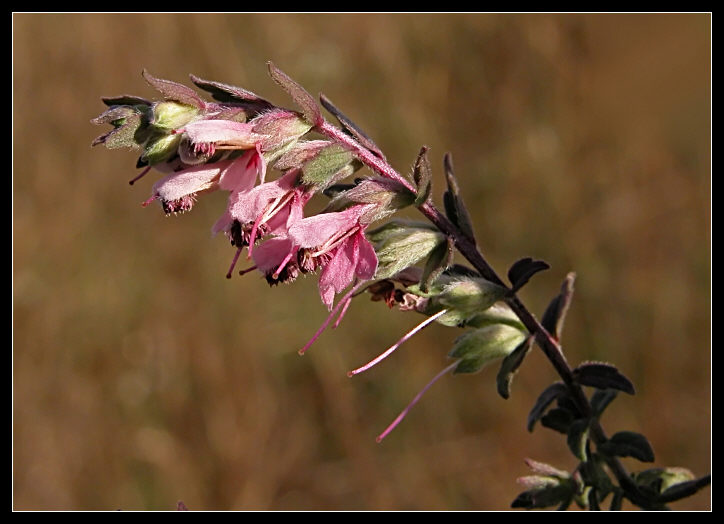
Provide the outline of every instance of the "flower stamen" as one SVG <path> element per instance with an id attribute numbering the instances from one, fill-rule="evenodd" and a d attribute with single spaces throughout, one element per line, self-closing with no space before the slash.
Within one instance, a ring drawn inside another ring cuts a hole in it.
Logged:
<path id="1" fill-rule="evenodd" d="M 454 362 L 439 373 L 426 385 L 423 388 L 413 399 L 410 403 L 382 433 L 376 438 L 376 442 L 379 443 L 403 420 L 410 410 L 420 399 L 431 386 L 444 375 L 453 369 L 458 365 L 458 362 Z"/>
<path id="2" fill-rule="evenodd" d="M 406 341 L 418 332 L 444 314 L 449 310 L 444 309 L 443 310 L 433 315 L 426 319 L 406 334 L 397 342 L 384 352 L 368 363 L 354 370 L 348 372 L 346 376 L 351 377 L 369 369 L 378 363 L 383 360 L 398 348 Z"/>

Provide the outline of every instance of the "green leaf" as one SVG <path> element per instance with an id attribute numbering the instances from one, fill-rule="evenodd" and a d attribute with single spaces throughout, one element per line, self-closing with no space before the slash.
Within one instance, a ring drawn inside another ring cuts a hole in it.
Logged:
<path id="1" fill-rule="evenodd" d="M 610 456 L 628 457 L 632 457 L 644 462 L 654 462 L 654 452 L 648 440 L 642 435 L 638 433 L 627 431 L 622 431 L 615 434 L 608 440 L 598 447 L 600 452 Z"/>
<path id="2" fill-rule="evenodd" d="M 424 268 L 420 281 L 420 289 L 427 292 L 429 288 L 444 271 L 449 267 L 452 262 L 454 251 L 454 244 L 451 238 L 447 237 L 446 242 L 442 242 L 436 246 L 430 254 Z"/>
<path id="3" fill-rule="evenodd" d="M 513 287 L 512 286 L 511 292 L 515 293 L 536 273 L 550 268 L 550 265 L 541 260 L 534 260 L 530 257 L 526 257 L 515 262 L 508 271 L 508 277 Z"/>
<path id="4" fill-rule="evenodd" d="M 564 434 L 568 434 L 572 423 L 576 420 L 575 415 L 568 410 L 563 408 L 553 408 L 547 412 L 544 416 L 541 417 L 541 425 L 548 428 Z"/>
<path id="5" fill-rule="evenodd" d="M 590 401 L 593 414 L 595 417 L 599 417 L 610 403 L 617 397 L 617 391 L 612 389 L 597 389 L 592 396 Z"/>
<path id="6" fill-rule="evenodd" d="M 522 363 L 525 357 L 530 351 L 533 345 L 533 338 L 529 336 L 522 342 L 519 345 L 512 353 L 505 357 L 502 363 L 496 379 L 498 392 L 502 398 L 507 399 L 510 395 L 510 391 L 513 379 L 519 367 Z"/>
<path id="7" fill-rule="evenodd" d="M 588 362 L 580 365 L 573 371 L 574 377 L 579 384 L 600 389 L 616 389 L 633 395 L 635 392 L 634 386 L 629 379 L 619 372 L 617 368 L 611 364 L 595 362 Z"/>
<path id="8" fill-rule="evenodd" d="M 573 495 L 573 489 L 570 483 L 560 483 L 562 484 L 547 487 L 540 489 L 535 489 L 521 492 L 511 504 L 511 508 L 521 508 L 528 509 L 545 508 L 569 503 Z"/>
<path id="9" fill-rule="evenodd" d="M 531 432 L 535 424 L 543 415 L 550 404 L 562 395 L 567 393 L 567 388 L 563 382 L 556 382 L 547 387 L 539 396 L 529 414 L 527 421 L 527 428 L 529 432 Z"/>

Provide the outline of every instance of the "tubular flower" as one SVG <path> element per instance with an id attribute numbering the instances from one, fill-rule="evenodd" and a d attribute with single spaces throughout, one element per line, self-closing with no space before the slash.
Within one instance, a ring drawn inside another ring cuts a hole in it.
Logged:
<path id="1" fill-rule="evenodd" d="M 202 164 L 173 172 L 156 182 L 152 188 L 152 196 L 143 205 L 147 205 L 154 200 L 160 200 L 162 207 L 167 214 L 189 211 L 192 207 L 198 194 L 214 191 L 221 188 L 230 191 L 249 189 L 255 185 L 257 177 L 261 177 L 265 167 L 262 157 L 255 148 L 232 160 L 226 160 L 209 164 Z"/>
<path id="2" fill-rule="evenodd" d="M 332 213 L 325 213 L 300 220 L 289 229 L 289 236 L 297 251 L 297 260 L 302 271 L 311 272 L 322 266 L 319 283 L 319 290 L 322 301 L 331 311 L 334 297 L 352 283 L 354 279 L 369 280 L 374 276 L 377 266 L 377 258 L 373 247 L 363 234 L 368 224 L 361 223 L 360 218 L 375 205 L 365 204 L 351 207 L 343 211 Z"/>

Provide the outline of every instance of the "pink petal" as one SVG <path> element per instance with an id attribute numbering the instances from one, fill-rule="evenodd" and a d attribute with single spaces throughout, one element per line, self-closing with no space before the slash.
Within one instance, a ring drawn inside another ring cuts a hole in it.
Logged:
<path id="1" fill-rule="evenodd" d="M 291 189 L 293 184 L 296 179 L 296 173 L 293 177 L 287 174 L 272 182 L 261 184 L 248 191 L 240 192 L 233 194 L 230 198 L 228 209 L 232 217 L 243 223 L 255 222 L 259 215 L 264 212 L 270 202 L 284 195 Z"/>
<path id="2" fill-rule="evenodd" d="M 320 275 L 319 286 L 320 294 L 324 303 L 330 308 L 333 302 L 334 294 L 339 293 L 352 283 L 354 277 L 358 254 L 358 244 L 352 237 L 337 248 L 335 253 L 330 260 L 324 267 Z"/>
<path id="3" fill-rule="evenodd" d="M 258 270 L 265 274 L 267 274 L 277 269 L 279 265 L 291 251 L 293 246 L 290 239 L 282 237 L 275 237 L 267 240 L 256 247 L 253 252 L 253 258 Z"/>
<path id="4" fill-rule="evenodd" d="M 171 201 L 176 200 L 188 195 L 210 189 L 216 189 L 218 186 L 218 178 L 222 169 L 226 168 L 230 163 L 227 161 L 212 164 L 196 166 L 172 173 L 156 182 L 152 189 L 152 195 L 158 195 L 162 200 Z"/>
<path id="5" fill-rule="evenodd" d="M 346 210 L 339 212 L 324 213 L 301 220 L 289 228 L 289 234 L 294 240 L 296 244 L 303 248 L 310 248 L 320 246 L 335 235 L 341 232 L 347 231 L 356 225 L 359 218 L 366 210 L 370 205 L 353 206 Z"/>
<path id="6" fill-rule="evenodd" d="M 219 181 L 219 188 L 230 191 L 245 191 L 253 188 L 256 182 L 257 176 L 261 174 L 260 170 L 264 164 L 263 159 L 260 160 L 261 155 L 254 149 L 246 152 L 244 154 L 232 161 L 228 167 L 222 171 Z"/>
<path id="7" fill-rule="evenodd" d="M 367 240 L 362 231 L 359 231 L 359 256 L 355 272 L 358 277 L 363 280 L 368 280 L 374 278 L 378 264 L 378 260 L 372 244 Z"/>
<path id="8" fill-rule="evenodd" d="M 263 137 L 252 132 L 253 125 L 234 121 L 224 120 L 201 120 L 185 125 L 184 130 L 193 143 L 213 143 L 233 145 L 239 146 L 243 148 L 252 148 Z"/>

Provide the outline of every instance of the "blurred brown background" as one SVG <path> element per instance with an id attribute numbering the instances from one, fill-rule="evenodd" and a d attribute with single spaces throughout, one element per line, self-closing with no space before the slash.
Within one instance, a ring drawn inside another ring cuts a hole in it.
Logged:
<path id="1" fill-rule="evenodd" d="M 525 418 L 539 392 L 557 377 L 537 350 L 527 359 L 506 402 L 495 393 L 495 367 L 472 376 L 444 377 L 382 445 L 373 439 L 441 367 L 458 331 L 433 325 L 379 366 L 351 380 L 344 374 L 385 349 L 422 318 L 357 298 L 339 329 L 325 333 L 304 358 L 296 352 L 326 317 L 313 277 L 272 289 L 255 274 L 227 281 L 224 276 L 234 250 L 208 230 L 224 208 L 225 195 L 208 195 L 186 216 L 165 219 L 157 205 L 143 210 L 138 204 L 149 196 L 152 176 L 129 188 L 137 154 L 89 147 L 93 138 L 106 130 L 88 123 L 104 109 L 99 96 L 126 94 L 156 96 L 139 75 L 143 68 L 160 77 L 187 83 L 188 73 L 245 87 L 284 106 L 292 103 L 266 74 L 269 59 L 315 94 L 322 91 L 369 133 L 401 171 L 408 171 L 421 145 L 428 144 L 437 174 L 435 197 L 440 202 L 442 154 L 450 151 L 485 254 L 500 273 L 521 256 L 541 257 L 553 266 L 522 290 L 522 298 L 539 316 L 569 270 L 579 275 L 563 341 L 570 363 L 599 359 L 615 363 L 637 385 L 637 396 L 622 395 L 602 420 L 609 434 L 624 429 L 643 432 L 653 443 L 657 466 L 684 465 L 700 476 L 711 471 L 711 133 L 711 18 L 708 14 L 658 15 L 200 15 L 17 14 L 13 18 L 13 220 L 13 492 L 15 509 L 170 510 L 181 500 L 195 510 L 504 510 L 522 488 L 514 480 L 527 473 L 525 456 L 570 469 L 574 464 L 562 438 L 548 429 L 525 430 Z M 672 507 L 679 509 L 711 509 L 709 489 Z M 648 467 L 626 460 L 630 469 Z"/>

